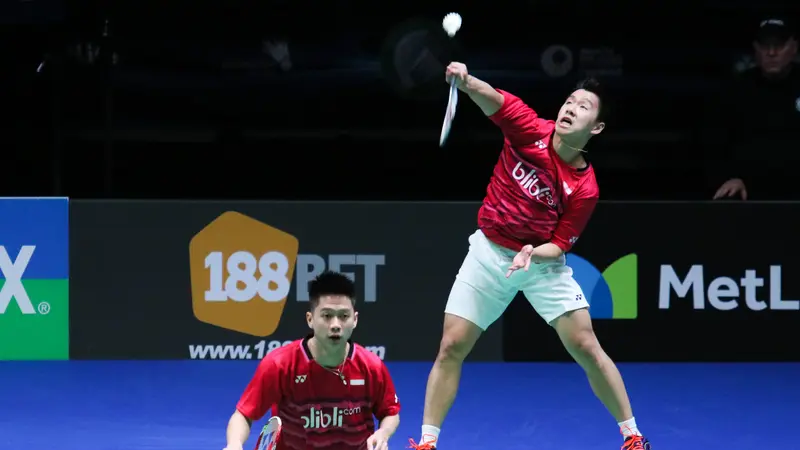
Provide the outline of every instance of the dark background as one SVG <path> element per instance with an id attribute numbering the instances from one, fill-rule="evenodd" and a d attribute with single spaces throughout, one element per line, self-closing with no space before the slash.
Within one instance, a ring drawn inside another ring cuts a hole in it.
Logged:
<path id="1" fill-rule="evenodd" d="M 447 92 L 442 73 L 449 60 L 465 61 L 474 74 L 523 98 L 543 115 L 552 117 L 578 77 L 588 69 L 579 59 L 582 49 L 605 49 L 611 61 L 600 61 L 615 94 L 614 113 L 606 131 L 590 145 L 589 158 L 596 168 L 604 200 L 708 200 L 717 187 L 707 175 L 717 155 L 698 138 L 703 130 L 702 114 L 749 51 L 756 21 L 766 12 L 798 13 L 776 1 L 617 2 L 542 0 L 457 4 L 450 2 L 280 1 L 191 2 L 187 0 L 161 1 L 16 0 L 0 2 L 0 47 L 5 57 L 0 75 L 5 163 L 0 185 L 3 196 L 65 195 L 75 199 L 185 199 L 481 201 L 500 146 L 500 133 L 467 101 L 462 101 L 447 148 L 437 147 Z M 723 214 L 704 203 L 692 206 L 693 220 L 658 203 L 596 216 L 576 251 L 598 265 L 621 254 L 612 236 L 634 237 L 643 266 L 669 256 L 679 264 L 691 264 L 695 255 L 734 277 L 752 263 L 761 271 L 778 258 L 791 268 L 794 206 L 787 205 L 756 220 L 758 211 L 737 204 Z M 796 314 L 680 312 L 652 322 L 643 304 L 655 292 L 646 269 L 641 269 L 640 318 L 636 323 L 601 322 L 597 326 L 601 340 L 612 342 L 612 355 L 625 359 L 765 359 L 770 351 L 742 350 L 743 345 L 759 341 L 779 359 L 791 358 L 791 341 L 783 333 Z M 505 338 L 520 345 L 506 348 L 507 359 L 566 359 L 553 333 L 519 300 L 506 314 Z M 540 67 L 541 52 L 554 43 L 571 48 L 577 68 L 564 78 L 549 77 Z M 264 40 L 287 39 L 293 65 L 286 73 L 262 52 Z M 92 232 L 104 232 L 102 216 L 85 216 L 71 227 L 91 247 Z M 442 16 L 455 9 L 463 15 L 465 25 L 453 41 L 439 29 Z M 475 222 L 472 214 L 452 230 L 465 241 Z M 85 264 L 87 273 L 99 268 L 86 254 L 73 253 L 73 264 Z M 74 318 L 84 313 L 98 324 L 104 322 L 73 298 Z M 457 249 L 446 255 L 454 274 L 464 253 Z M 110 315 L 126 306 L 122 300 L 104 298 Z M 83 281 L 72 278 L 77 290 Z"/>
<path id="2" fill-rule="evenodd" d="M 449 59 L 462 59 L 477 76 L 518 94 L 546 116 L 552 116 L 585 66 L 578 61 L 581 49 L 605 48 L 621 59 L 621 75 L 607 77 L 615 89 L 615 114 L 604 137 L 590 146 L 605 199 L 708 199 L 717 186 L 706 185 L 704 148 L 693 139 L 702 123 L 699 112 L 724 84 L 739 56 L 748 54 L 757 17 L 779 3 L 703 1 L 650 4 L 632 1 L 602 2 L 511 1 L 502 7 L 431 2 L 302 1 L 168 2 L 33 0 L 4 2 L 5 92 L 7 151 L 15 159 L 14 174 L 2 181 L 8 194 L 62 194 L 74 197 L 174 198 L 179 197 L 223 198 L 480 200 L 500 145 L 500 135 L 472 104 L 463 101 L 447 149 L 436 146 L 448 92 L 441 73 Z M 540 53 L 553 43 L 569 46 L 576 60 L 576 70 L 564 78 L 552 78 L 541 72 Z M 262 41 L 286 35 L 294 67 L 288 72 L 278 71 L 261 50 Z M 441 16 L 456 8 L 464 16 L 464 26 L 453 42 L 440 29 Z M 398 71 L 413 80 L 413 87 L 398 87 Z M 427 33 L 406 34 L 421 27 Z M 411 60 L 423 61 L 412 70 Z M 35 69 L 45 60 L 41 74 Z"/>

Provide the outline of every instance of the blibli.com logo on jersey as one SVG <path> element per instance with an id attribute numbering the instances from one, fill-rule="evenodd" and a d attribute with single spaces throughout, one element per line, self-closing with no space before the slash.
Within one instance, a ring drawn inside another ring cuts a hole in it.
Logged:
<path id="1" fill-rule="evenodd" d="M 555 204 L 550 187 L 544 185 L 535 168 L 524 166 L 522 162 L 518 162 L 512 172 L 512 176 L 529 195 L 531 197 L 544 202 L 551 206 Z"/>
<path id="2" fill-rule="evenodd" d="M 634 319 L 638 316 L 637 279 L 637 255 L 632 253 L 624 256 L 611 263 L 602 273 L 593 265 L 586 260 L 574 254 L 568 254 L 567 263 L 573 270 L 573 277 L 581 287 L 589 303 L 592 317 L 596 319 Z"/>
<path id="3" fill-rule="evenodd" d="M 312 407 L 307 415 L 303 416 L 304 428 L 309 429 L 336 427 L 343 427 L 343 417 L 362 413 L 361 412 L 361 407 L 349 408 L 341 408 L 335 407 L 327 413 L 320 409 Z"/>

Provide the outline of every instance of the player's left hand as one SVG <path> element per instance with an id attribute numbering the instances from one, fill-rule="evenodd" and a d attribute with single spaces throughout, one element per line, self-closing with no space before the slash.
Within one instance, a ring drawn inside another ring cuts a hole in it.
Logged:
<path id="1" fill-rule="evenodd" d="M 521 250 L 514 258 L 511 265 L 507 271 L 506 278 L 509 278 L 513 272 L 517 270 L 522 269 L 527 272 L 529 268 L 532 261 L 533 245 L 527 245 L 521 249 Z"/>
<path id="2" fill-rule="evenodd" d="M 379 430 L 372 435 L 367 439 L 367 450 L 388 450 L 388 438 L 383 431 Z"/>

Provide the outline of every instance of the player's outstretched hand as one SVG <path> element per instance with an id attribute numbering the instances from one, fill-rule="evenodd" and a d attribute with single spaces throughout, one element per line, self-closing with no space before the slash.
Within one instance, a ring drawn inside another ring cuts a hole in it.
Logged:
<path id="1" fill-rule="evenodd" d="M 743 200 L 747 200 L 747 191 L 743 180 L 736 178 L 727 181 L 717 190 L 713 198 L 715 200 L 722 198 L 736 197 L 737 196 Z"/>
<path id="2" fill-rule="evenodd" d="M 451 62 L 446 69 L 446 80 L 449 84 L 451 79 L 455 81 L 457 87 L 461 87 L 466 81 L 468 76 L 467 68 L 465 64 L 457 62 Z"/>
<path id="3" fill-rule="evenodd" d="M 511 265 L 506 274 L 506 278 L 510 277 L 512 273 L 520 269 L 522 269 L 527 272 L 529 269 L 531 263 L 533 250 L 533 246 L 527 244 L 514 258 Z"/>
<path id="4" fill-rule="evenodd" d="M 367 450 L 388 450 L 388 438 L 380 429 L 372 435 L 367 439 Z"/>

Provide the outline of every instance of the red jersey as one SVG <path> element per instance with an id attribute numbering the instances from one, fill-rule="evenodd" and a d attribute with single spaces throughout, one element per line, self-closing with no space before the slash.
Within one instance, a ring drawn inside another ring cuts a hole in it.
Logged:
<path id="1" fill-rule="evenodd" d="M 566 252 L 571 249 L 585 227 L 599 199 L 599 190 L 591 164 L 581 169 L 571 167 L 559 157 L 552 146 L 555 122 L 538 117 L 537 113 L 517 97 L 504 91 L 498 90 L 504 97 L 504 103 L 500 110 L 489 117 L 504 133 L 504 145 L 487 189 L 487 194 L 478 215 L 478 225 L 487 238 L 499 245 L 517 251 L 527 244 L 535 246 L 551 242 Z"/>
<path id="2" fill-rule="evenodd" d="M 351 450 L 366 449 L 366 439 L 374 433 L 375 426 L 374 417 L 379 420 L 399 413 L 400 407 L 392 380 L 384 363 L 375 355 L 358 344 L 350 343 L 350 350 L 341 369 L 341 375 L 320 365 L 313 360 L 307 344 L 309 336 L 269 353 L 261 362 L 237 405 L 237 410 L 246 417 L 254 421 L 261 419 L 270 408 L 272 416 L 279 416 L 283 424 L 277 450 L 310 450 L 314 449 L 339 450 Z"/>

